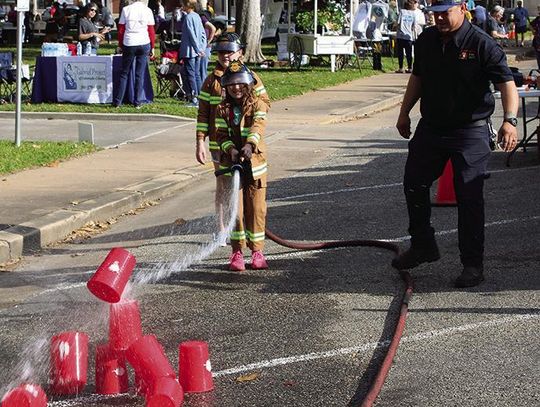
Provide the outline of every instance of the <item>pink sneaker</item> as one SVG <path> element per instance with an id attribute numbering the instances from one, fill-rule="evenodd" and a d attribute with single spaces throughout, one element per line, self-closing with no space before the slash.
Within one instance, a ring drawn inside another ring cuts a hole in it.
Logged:
<path id="1" fill-rule="evenodd" d="M 268 269 L 268 265 L 262 252 L 263 251 L 254 251 L 253 253 L 252 251 L 251 264 L 251 268 L 254 270 Z"/>
<path id="2" fill-rule="evenodd" d="M 235 250 L 237 251 L 233 251 L 232 256 L 231 254 L 230 261 L 229 270 L 234 271 L 244 271 L 245 269 L 245 265 L 242 252 L 241 250 Z"/>

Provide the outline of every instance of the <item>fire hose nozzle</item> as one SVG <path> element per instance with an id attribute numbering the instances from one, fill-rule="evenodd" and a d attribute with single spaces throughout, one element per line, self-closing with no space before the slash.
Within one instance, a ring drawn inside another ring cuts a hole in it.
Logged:
<path id="1" fill-rule="evenodd" d="M 219 175 L 231 174 L 236 171 L 240 172 L 242 174 L 244 170 L 243 166 L 241 164 L 237 163 L 238 164 L 233 164 L 231 167 L 227 168 L 220 169 L 215 171 L 214 173 L 216 177 L 221 176 Z"/>

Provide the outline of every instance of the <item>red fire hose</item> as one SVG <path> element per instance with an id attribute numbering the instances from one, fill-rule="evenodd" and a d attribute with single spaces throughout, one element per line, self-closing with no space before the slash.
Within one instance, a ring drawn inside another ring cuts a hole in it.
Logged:
<path id="1" fill-rule="evenodd" d="M 388 350 L 372 384 L 371 385 L 363 401 L 359 406 L 364 407 L 370 407 L 374 402 L 380 393 L 390 369 L 403 333 L 408 312 L 408 304 L 411 297 L 413 288 L 411 275 L 406 271 L 401 271 L 400 275 L 405 284 L 405 290 L 402 297 L 400 313 Z M 393 243 L 377 240 L 358 240 L 336 241 L 327 241 L 315 243 L 302 243 L 289 241 L 282 239 L 266 228 L 265 232 L 267 237 L 276 243 L 282 246 L 294 249 L 303 250 L 315 250 L 342 247 L 376 247 L 386 249 L 394 252 L 396 256 L 399 254 L 399 247 Z"/>

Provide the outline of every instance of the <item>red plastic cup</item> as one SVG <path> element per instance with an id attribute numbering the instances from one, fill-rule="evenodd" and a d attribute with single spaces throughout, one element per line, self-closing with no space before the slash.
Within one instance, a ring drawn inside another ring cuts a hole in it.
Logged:
<path id="1" fill-rule="evenodd" d="M 149 394 L 150 390 L 149 385 L 147 385 L 145 381 L 142 379 L 140 375 L 135 372 L 135 380 L 134 378 L 135 386 L 135 390 L 136 394 L 140 396 L 145 397 Z"/>
<path id="2" fill-rule="evenodd" d="M 207 343 L 202 341 L 187 341 L 181 343 L 179 347 L 179 382 L 183 389 L 187 393 L 197 393 L 210 391 L 214 388 L 208 349 Z"/>
<path id="3" fill-rule="evenodd" d="M 155 380 L 150 393 L 146 398 L 146 407 L 178 407 L 182 405 L 184 397 L 184 394 L 182 388 L 177 380 L 169 377 L 163 377 Z"/>
<path id="4" fill-rule="evenodd" d="M 53 337 L 51 341 L 51 369 L 50 373 L 51 391 L 55 394 L 62 395 L 77 394 L 81 392 L 86 384 L 87 380 L 88 356 L 88 336 L 80 332 L 63 332 Z"/>
<path id="5" fill-rule="evenodd" d="M 131 275 L 136 263 L 135 257 L 125 249 L 121 248 L 113 248 L 109 253 L 103 262 L 87 284 L 88 289 L 98 298 L 104 301 L 112 303 L 116 303 L 120 301 L 124 289 Z"/>
<path id="6" fill-rule="evenodd" d="M 167 377 L 176 378 L 175 373 L 164 352 L 162 347 L 154 335 L 146 335 L 137 340 L 130 346 L 126 352 L 126 356 L 128 361 L 134 369 L 136 374 L 143 383 L 151 388 L 155 380 L 162 377 Z"/>
<path id="7" fill-rule="evenodd" d="M 1 407 L 47 407 L 47 397 L 43 389 L 39 385 L 26 383 L 27 384 L 22 384 L 5 394 L 1 401 Z"/>
<path id="8" fill-rule="evenodd" d="M 139 339 L 143 336 L 139 309 L 137 300 L 122 300 L 121 302 L 110 305 L 109 326 L 109 342 L 112 349 L 123 351 L 128 349 L 132 343 Z"/>
<path id="9" fill-rule="evenodd" d="M 96 393 L 105 395 L 112 394 L 119 394 L 128 392 L 129 388 L 129 383 L 125 360 L 121 352 L 114 351 L 108 344 L 104 344 L 96 346 L 95 365 L 95 375 Z"/>

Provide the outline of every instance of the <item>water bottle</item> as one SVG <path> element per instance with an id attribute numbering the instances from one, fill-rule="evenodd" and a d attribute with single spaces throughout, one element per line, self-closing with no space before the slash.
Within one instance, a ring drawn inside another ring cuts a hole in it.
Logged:
<path id="1" fill-rule="evenodd" d="M 81 42 L 77 42 L 77 56 L 81 56 L 82 54 L 82 46 Z"/>
<path id="2" fill-rule="evenodd" d="M 84 54 L 87 56 L 91 56 L 92 48 L 90 41 L 89 41 L 86 43 L 85 50 Z"/>

